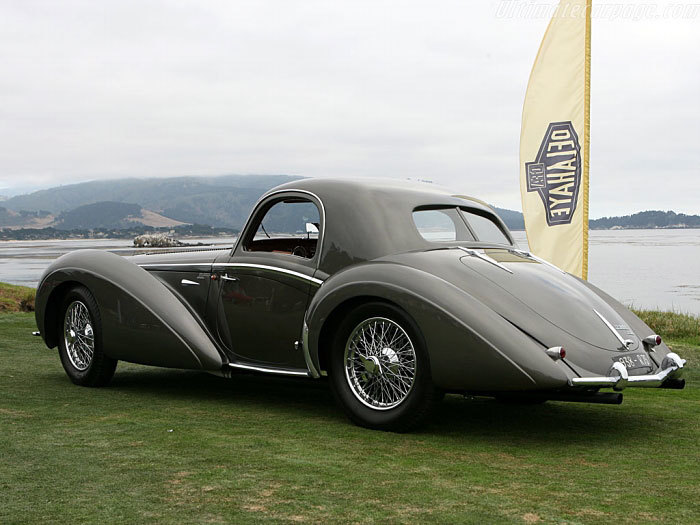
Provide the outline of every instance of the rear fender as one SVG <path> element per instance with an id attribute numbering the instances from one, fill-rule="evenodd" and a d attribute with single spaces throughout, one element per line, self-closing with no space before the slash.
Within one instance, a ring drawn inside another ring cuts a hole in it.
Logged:
<path id="1" fill-rule="evenodd" d="M 388 301 L 400 307 L 410 315 L 420 328 L 428 350 L 433 381 L 439 387 L 449 390 L 498 391 L 555 388 L 565 386 L 571 373 L 565 365 L 552 361 L 541 346 L 472 296 L 444 280 L 426 272 L 398 264 L 382 262 L 372 262 L 355 266 L 334 275 L 323 284 L 312 300 L 307 315 L 309 357 L 316 370 L 320 369 L 320 354 L 328 351 L 328 337 L 320 338 L 324 325 L 338 308 L 364 297 Z"/>
<path id="2" fill-rule="evenodd" d="M 56 320 L 65 291 L 73 285 L 79 284 L 87 287 L 96 299 L 102 323 L 104 352 L 111 358 L 143 364 L 175 368 L 220 370 L 223 365 L 221 355 L 195 315 L 159 280 L 140 267 L 113 253 L 95 250 L 82 250 L 67 254 L 56 260 L 45 272 L 37 291 L 35 316 L 40 331 L 48 347 L 56 347 L 60 323 Z"/>

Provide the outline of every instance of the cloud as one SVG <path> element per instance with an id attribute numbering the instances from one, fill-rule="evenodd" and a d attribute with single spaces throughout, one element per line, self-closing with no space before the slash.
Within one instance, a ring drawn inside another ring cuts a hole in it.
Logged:
<path id="1" fill-rule="evenodd" d="M 386 1 L 88 2 L 6 2 L 0 6 L 0 58 L 4 66 L 0 84 L 0 186 L 47 185 L 107 177 L 235 173 L 285 173 L 312 176 L 422 177 L 512 208 L 519 208 L 518 149 L 521 109 L 529 72 L 547 22 L 546 18 L 496 17 L 498 2 L 412 2 Z M 593 217 L 656 207 L 698 213 L 700 124 L 700 67 L 698 19 L 593 20 L 591 211 Z"/>

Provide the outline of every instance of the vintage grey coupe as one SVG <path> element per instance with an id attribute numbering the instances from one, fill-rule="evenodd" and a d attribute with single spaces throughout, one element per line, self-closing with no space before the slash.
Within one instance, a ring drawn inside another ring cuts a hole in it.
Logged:
<path id="1" fill-rule="evenodd" d="M 403 431 L 422 421 L 445 392 L 490 396 L 519 403 L 552 400 L 620 404 L 624 387 L 683 388 L 682 370 L 685 362 L 627 308 L 591 284 L 566 273 L 518 247 L 501 219 L 485 203 L 424 184 L 385 180 L 304 179 L 275 188 L 259 199 L 233 248 L 148 254 L 127 258 L 103 251 L 85 250 L 70 253 L 56 260 L 43 275 L 36 298 L 36 322 L 48 348 L 58 347 L 63 366 L 72 382 L 90 387 L 108 384 L 119 360 L 157 366 L 201 370 L 227 376 L 242 371 L 316 378 L 327 377 L 336 399 L 356 424 L 378 429 Z"/>

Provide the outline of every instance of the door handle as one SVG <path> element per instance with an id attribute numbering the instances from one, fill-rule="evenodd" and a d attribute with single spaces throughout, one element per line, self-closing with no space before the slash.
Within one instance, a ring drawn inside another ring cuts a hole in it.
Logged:
<path id="1" fill-rule="evenodd" d="M 188 286 L 199 286 L 200 283 L 187 279 L 182 279 L 181 281 L 181 285 Z"/>
<path id="2" fill-rule="evenodd" d="M 240 280 L 236 277 L 231 277 L 226 274 L 221 275 L 221 277 L 222 280 L 234 282 L 238 281 Z"/>

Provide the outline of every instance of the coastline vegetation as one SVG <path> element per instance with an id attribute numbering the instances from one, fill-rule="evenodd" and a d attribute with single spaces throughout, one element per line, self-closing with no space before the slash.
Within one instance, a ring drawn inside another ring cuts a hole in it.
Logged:
<path id="1" fill-rule="evenodd" d="M 156 228 L 139 225 L 128 228 L 99 228 L 62 230 L 53 227 L 43 228 L 21 228 L 17 229 L 5 228 L 0 228 L 0 240 L 4 241 L 15 240 L 56 240 L 79 239 L 130 239 L 140 235 L 151 233 L 169 233 L 179 237 L 202 237 L 233 236 L 239 234 L 239 229 L 226 227 L 214 227 L 198 224 Z"/>
<path id="2" fill-rule="evenodd" d="M 34 305 L 36 290 L 33 288 L 8 284 L 0 282 L 0 313 L 13 312 L 30 312 L 34 311 Z"/>
<path id="3" fill-rule="evenodd" d="M 694 346 L 700 346 L 700 316 L 670 311 L 642 310 L 633 309 L 632 311 L 656 333 L 667 339 L 672 339 L 676 341 L 681 341 Z"/>

